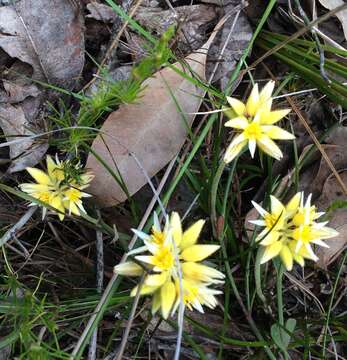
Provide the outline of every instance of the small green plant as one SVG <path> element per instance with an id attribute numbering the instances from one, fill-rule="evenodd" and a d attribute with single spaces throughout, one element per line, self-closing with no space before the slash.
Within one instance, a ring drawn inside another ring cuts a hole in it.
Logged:
<path id="1" fill-rule="evenodd" d="M 61 100 L 60 111 L 52 107 L 52 111 L 51 120 L 62 129 L 65 129 L 64 133 L 57 139 L 52 139 L 52 144 L 57 146 L 63 151 L 76 157 L 84 143 L 89 143 L 94 139 L 101 124 L 101 119 L 108 113 L 112 111 L 119 105 L 125 103 L 132 103 L 141 95 L 142 83 L 154 73 L 158 69 L 169 61 L 172 55 L 169 45 L 170 41 L 175 33 L 175 27 L 169 27 L 167 30 L 150 50 L 147 56 L 136 65 L 132 69 L 129 79 L 115 82 L 111 79 L 106 69 L 101 69 L 101 79 L 97 86 L 97 90 L 93 92 L 91 96 L 82 95 L 75 98 L 79 101 L 79 109 L 76 116 L 70 108 L 66 108 L 65 104 Z"/>

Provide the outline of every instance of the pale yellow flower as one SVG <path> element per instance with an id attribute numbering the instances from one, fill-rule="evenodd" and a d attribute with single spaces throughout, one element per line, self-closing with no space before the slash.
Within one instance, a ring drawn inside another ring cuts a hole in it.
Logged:
<path id="1" fill-rule="evenodd" d="M 22 191 L 56 209 L 60 220 L 64 220 L 66 210 L 70 214 L 80 215 L 81 211 L 85 212 L 82 203 L 82 198 L 90 195 L 82 191 L 88 186 L 93 177 L 90 173 L 86 173 L 81 170 L 79 165 L 74 166 L 67 162 L 62 162 L 56 157 L 55 161 L 48 155 L 46 159 L 47 169 L 47 173 L 39 169 L 30 167 L 26 169 L 37 183 L 24 183 L 19 186 Z M 76 179 L 68 173 L 68 168 L 76 173 Z M 43 216 L 45 216 L 47 208 L 43 206 Z M 36 203 L 32 203 L 29 205 L 36 205 Z"/>
<path id="2" fill-rule="evenodd" d="M 167 318 L 169 314 L 175 312 L 180 301 L 180 270 L 182 276 L 183 302 L 190 309 L 194 308 L 202 312 L 202 305 L 213 307 L 216 303 L 215 295 L 221 292 L 210 289 L 207 285 L 223 283 L 224 274 L 215 269 L 199 262 L 204 260 L 220 248 L 216 245 L 197 245 L 198 238 L 204 224 L 204 220 L 199 220 L 183 232 L 180 218 L 177 212 L 173 212 L 170 221 L 166 221 L 165 228 L 161 230 L 158 218 L 154 214 L 154 224 L 150 235 L 137 230 L 133 230 L 143 241 L 145 245 L 127 254 L 131 256 L 135 255 L 136 262 L 143 264 L 143 268 L 134 262 L 130 261 L 115 266 L 115 272 L 122 275 L 141 276 L 145 271 L 150 272 L 146 275 L 140 291 L 140 295 L 153 294 L 152 309 L 153 315 L 160 309 L 163 317 Z M 130 295 L 135 296 L 139 288 L 135 286 Z M 144 252 L 150 253 L 143 255 L 137 255 Z"/>
<path id="3" fill-rule="evenodd" d="M 254 224 L 265 228 L 255 239 L 265 248 L 261 260 L 262 264 L 279 255 L 287 270 L 292 270 L 294 260 L 304 267 L 304 259 L 309 259 L 317 262 L 318 258 L 314 253 L 311 244 L 329 247 L 321 240 L 337 236 L 338 233 L 333 229 L 325 226 L 328 222 L 316 222 L 317 219 L 325 213 L 317 213 L 315 207 L 311 205 L 311 196 L 310 194 L 304 206 L 304 194 L 299 192 L 285 206 L 277 199 L 273 196 L 270 197 L 271 201 L 271 212 L 268 212 L 259 205 L 253 202 L 253 204 L 263 219 L 261 220 L 250 221 Z"/>
<path id="4" fill-rule="evenodd" d="M 235 98 L 227 97 L 227 100 L 234 114 L 230 114 L 230 110 L 226 108 L 225 112 L 231 119 L 225 123 L 225 126 L 237 129 L 238 133 L 227 148 L 224 158 L 224 162 L 228 163 L 234 159 L 247 145 L 253 158 L 257 146 L 264 152 L 278 160 L 284 157 L 280 149 L 273 140 L 291 140 L 295 138 L 294 135 L 274 125 L 289 113 L 290 109 L 271 111 L 272 101 L 272 94 L 274 87 L 274 82 L 270 81 L 264 87 L 259 94 L 258 84 L 255 84 L 247 101 L 246 104 Z"/>

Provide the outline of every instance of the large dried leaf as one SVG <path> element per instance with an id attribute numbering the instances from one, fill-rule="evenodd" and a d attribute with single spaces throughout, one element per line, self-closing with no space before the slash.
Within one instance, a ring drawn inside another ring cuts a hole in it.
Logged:
<path id="1" fill-rule="evenodd" d="M 185 141 L 187 131 L 182 114 L 178 111 L 172 95 L 174 96 L 183 113 L 189 113 L 196 112 L 200 105 L 204 92 L 178 74 L 170 68 L 166 68 L 158 73 L 146 83 L 146 87 L 141 98 L 137 104 L 123 105 L 115 112 L 110 115 L 103 125 L 101 131 L 116 138 L 117 140 L 105 136 L 103 140 L 99 135 L 93 144 L 93 150 L 98 154 L 117 172 L 116 167 L 112 164 L 114 159 L 131 196 L 148 182 L 134 158 L 128 154 L 130 150 L 137 158 L 150 177 L 154 175 L 168 163 L 177 153 Z M 114 205 L 125 200 L 126 196 L 121 188 L 100 163 L 91 154 L 88 159 L 87 165 L 96 175 L 91 186 L 91 191 L 104 206 Z M 198 75 L 203 76 L 206 54 L 192 54 L 186 61 Z M 193 119 L 194 115 L 185 115 L 189 126 Z M 184 70 L 180 64 L 174 65 Z"/>
<path id="2" fill-rule="evenodd" d="M 19 59 L 23 62 L 31 65 L 34 69 L 33 78 L 53 83 L 67 88 L 75 83 L 83 68 L 84 60 L 84 49 L 83 24 L 79 9 L 74 3 L 68 0 L 53 1 L 49 0 L 21 0 L 13 6 L 0 7 L 0 47 L 13 58 Z"/>
<path id="3" fill-rule="evenodd" d="M 117 174 L 118 170 L 131 196 L 147 183 L 146 177 L 130 152 L 134 154 L 147 174 L 151 177 L 164 167 L 179 151 L 186 138 L 187 132 L 187 126 L 191 125 L 195 115 L 190 115 L 198 110 L 205 91 L 170 68 L 164 68 L 147 81 L 142 96 L 136 104 L 123 105 L 115 112 L 110 115 L 101 129 L 102 133 L 110 136 L 98 136 L 93 144 L 93 150 L 104 159 L 107 163 Z M 91 186 L 91 191 L 103 206 L 111 206 L 123 201 L 127 198 L 125 193 L 100 162 L 91 154 L 88 158 L 87 166 L 96 174 Z M 191 77 L 191 74 L 204 80 L 207 51 L 213 37 L 200 49 L 186 58 L 184 67 L 178 63 L 174 65 Z"/>
<path id="4" fill-rule="evenodd" d="M 35 84 L 27 80 L 30 78 L 42 81 L 66 88 L 71 89 L 78 80 L 84 66 L 84 48 L 83 21 L 77 3 L 67 0 L 54 1 L 48 0 L 21 0 L 12 5 L 0 7 L 0 47 L 12 58 L 16 59 L 8 73 L 2 81 L 4 90 L 0 90 L 0 126 L 8 140 L 13 140 L 13 136 L 28 136 L 41 131 L 37 117 L 47 94 Z M 36 144 L 31 138 L 23 142 L 10 145 L 10 155 L 12 162 L 8 172 L 22 171 L 26 166 L 34 166 L 45 153 L 47 146 L 42 144 Z"/>
<path id="5" fill-rule="evenodd" d="M 347 245 L 347 208 L 341 208 L 333 212 L 333 215 L 329 222 L 329 226 L 337 230 L 340 234 L 336 237 L 325 241 L 329 244 L 329 248 L 318 247 L 317 251 L 317 255 L 319 258 L 317 265 L 325 269 L 340 255 Z M 332 174 L 326 180 L 324 184 L 322 194 L 317 201 L 317 206 L 323 210 L 328 208 L 339 202 L 343 204 L 347 203 L 347 196 L 342 193 L 340 186 L 336 179 Z M 342 180 L 347 184 L 347 171 L 340 172 L 340 175 Z"/>

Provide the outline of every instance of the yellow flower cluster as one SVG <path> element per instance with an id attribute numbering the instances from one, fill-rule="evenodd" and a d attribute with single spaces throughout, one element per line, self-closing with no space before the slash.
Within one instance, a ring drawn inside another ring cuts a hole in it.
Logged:
<path id="1" fill-rule="evenodd" d="M 47 173 L 39 169 L 30 167 L 26 169 L 37 183 L 25 183 L 20 185 L 20 189 L 31 196 L 45 203 L 56 210 L 60 220 L 63 220 L 66 212 L 80 216 L 81 212 L 85 213 L 82 202 L 82 198 L 90 196 L 90 195 L 82 191 L 89 186 L 90 181 L 93 179 L 93 175 L 82 170 L 80 164 L 72 165 L 69 161 L 61 162 L 56 155 L 55 161 L 48 155 L 46 159 L 47 169 Z M 47 213 L 47 208 L 43 206 L 43 217 Z M 30 205 L 37 205 L 35 202 Z"/>
<path id="2" fill-rule="evenodd" d="M 287 115 L 290 111 L 290 109 L 271 111 L 272 102 L 273 100 L 272 95 L 274 88 L 274 82 L 270 81 L 265 85 L 263 89 L 259 92 L 257 83 L 253 88 L 246 104 L 235 98 L 227 97 L 227 101 L 232 108 L 224 109 L 225 114 L 231 119 L 225 123 L 225 126 L 237 129 L 240 133 L 234 137 L 227 149 L 223 160 L 227 163 L 231 162 L 247 145 L 253 158 L 257 145 L 262 151 L 278 160 L 284 157 L 280 149 L 273 140 L 293 140 L 295 136 L 277 126 L 273 125 Z"/>
<path id="3" fill-rule="evenodd" d="M 197 244 L 198 238 L 204 224 L 204 220 L 199 220 L 183 232 L 179 213 L 173 212 L 169 221 L 168 219 L 162 231 L 156 214 L 154 214 L 154 224 L 150 235 L 140 231 L 133 230 L 143 241 L 145 245 L 128 253 L 128 256 L 135 256 L 135 260 L 117 265 L 114 270 L 118 274 L 130 276 L 140 276 L 146 273 L 143 284 L 140 290 L 140 295 L 153 294 L 152 309 L 153 314 L 160 310 L 164 319 L 177 310 L 181 297 L 184 303 L 191 311 L 194 307 L 198 311 L 203 312 L 202 304 L 214 309 L 217 304 L 216 295 L 223 292 L 210 288 L 209 285 L 224 283 L 224 274 L 213 268 L 200 262 L 205 259 L 220 248 L 216 245 L 203 245 Z M 131 296 L 135 296 L 138 290 L 137 286 L 131 291 Z M 147 255 L 137 255 L 146 251 Z M 180 284 L 180 272 L 182 277 Z"/>
<path id="4" fill-rule="evenodd" d="M 284 265 L 289 272 L 293 268 L 293 261 L 295 261 L 304 267 L 304 259 L 308 259 L 317 261 L 318 257 L 313 253 L 312 244 L 328 247 L 322 240 L 332 238 L 339 234 L 333 229 L 325 226 L 328 222 L 316 222 L 325 212 L 317 212 L 316 207 L 311 205 L 311 194 L 304 203 L 304 194 L 300 192 L 293 196 L 287 205 L 283 205 L 276 197 L 270 196 L 271 208 L 270 212 L 264 210 L 261 206 L 254 202 L 252 203 L 263 219 L 251 221 L 253 224 L 264 227 L 256 239 L 265 249 L 260 263 L 264 263 L 279 255 Z"/>

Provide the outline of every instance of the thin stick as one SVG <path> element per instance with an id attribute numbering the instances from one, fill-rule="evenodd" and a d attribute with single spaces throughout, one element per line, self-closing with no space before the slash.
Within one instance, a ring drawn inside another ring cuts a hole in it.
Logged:
<path id="1" fill-rule="evenodd" d="M 101 294 L 103 287 L 103 282 L 104 278 L 103 274 L 104 270 L 104 265 L 103 242 L 103 234 L 100 230 L 96 230 L 96 277 L 97 293 Z M 96 358 L 97 339 L 98 333 L 98 329 L 96 328 L 92 336 L 88 354 L 88 360 L 95 360 Z M 100 213 L 98 210 L 98 215 L 100 218 Z"/>
<path id="2" fill-rule="evenodd" d="M 18 230 L 19 230 L 27 223 L 38 208 L 37 206 L 31 206 L 27 211 L 12 228 L 7 231 L 0 239 L 0 246 L 2 246 L 14 236 Z"/>

